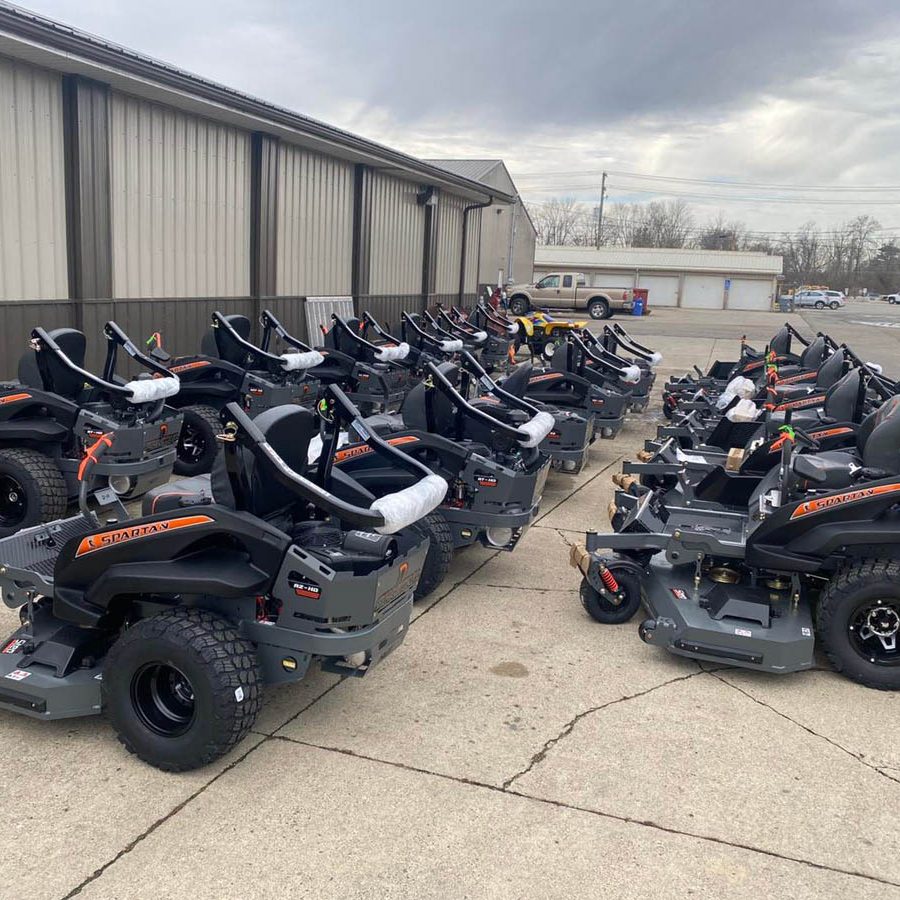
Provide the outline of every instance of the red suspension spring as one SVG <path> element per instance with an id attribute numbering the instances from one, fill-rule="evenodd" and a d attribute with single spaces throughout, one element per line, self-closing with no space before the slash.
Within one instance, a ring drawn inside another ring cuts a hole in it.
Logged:
<path id="1" fill-rule="evenodd" d="M 608 590 L 614 593 L 619 592 L 619 586 L 617 581 L 612 572 L 606 566 L 601 566 L 599 570 L 600 577 L 603 583 Z"/>

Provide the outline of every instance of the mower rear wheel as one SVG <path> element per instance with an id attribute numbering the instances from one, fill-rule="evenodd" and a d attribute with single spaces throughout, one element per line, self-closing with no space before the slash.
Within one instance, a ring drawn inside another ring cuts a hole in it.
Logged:
<path id="1" fill-rule="evenodd" d="M 23 528 L 63 518 L 66 512 L 68 497 L 65 480 L 60 470 L 51 458 L 35 450 L 20 448 L 0 449 L 0 537 L 9 536 Z"/>
<path id="2" fill-rule="evenodd" d="M 210 472 L 220 449 L 220 442 L 216 439 L 222 428 L 219 413 L 212 407 L 204 405 L 196 405 L 183 408 L 183 423 L 177 446 L 177 455 L 173 470 L 178 475 L 191 477 Z"/>
<path id="3" fill-rule="evenodd" d="M 591 585 L 585 577 L 580 584 L 580 597 L 583 607 L 593 619 L 603 624 L 621 624 L 627 622 L 637 613 L 641 605 L 641 593 L 640 580 L 636 574 L 623 568 L 610 567 L 621 591 L 624 595 L 622 602 L 617 605 Z"/>
<path id="4" fill-rule="evenodd" d="M 429 537 L 430 543 L 421 575 L 414 594 L 414 601 L 422 600 L 439 587 L 448 574 L 454 549 L 451 531 L 447 520 L 438 512 L 432 512 L 413 526 L 416 530 Z"/>
<path id="5" fill-rule="evenodd" d="M 873 560 L 869 559 L 846 567 L 834 577 L 819 597 L 816 615 L 817 634 L 833 668 L 848 677 L 868 687 L 884 690 L 900 690 L 900 563 L 892 560 Z"/>
<path id="6" fill-rule="evenodd" d="M 242 740 L 256 720 L 261 700 L 261 677 L 254 647 L 242 638 L 228 621 L 206 610 L 181 608 L 144 619 L 129 627 L 111 648 L 107 656 L 102 684 L 103 705 L 122 745 L 147 763 L 166 771 L 185 771 L 204 766 L 223 756 Z"/>

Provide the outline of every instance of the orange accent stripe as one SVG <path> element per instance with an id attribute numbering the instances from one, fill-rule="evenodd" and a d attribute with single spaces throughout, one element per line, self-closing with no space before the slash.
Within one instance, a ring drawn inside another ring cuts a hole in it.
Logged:
<path id="1" fill-rule="evenodd" d="M 76 558 L 122 543 L 147 537 L 177 529 L 193 527 L 215 521 L 208 515 L 194 515 L 131 526 L 91 535 L 82 539 L 75 554 Z"/>
<path id="2" fill-rule="evenodd" d="M 784 403 L 775 407 L 776 411 L 782 411 L 798 409 L 821 405 L 825 400 L 825 395 L 816 395 L 809 397 Z"/>
<path id="3" fill-rule="evenodd" d="M 791 520 L 796 519 L 840 505 L 866 499 L 875 496 L 900 492 L 900 482 L 892 484 L 880 485 L 823 497 L 803 502 L 792 513 Z"/>
<path id="4" fill-rule="evenodd" d="M 170 372 L 174 373 L 178 373 L 211 365 L 211 361 L 201 360 L 170 367 Z"/>
<path id="5" fill-rule="evenodd" d="M 0 405 L 4 405 L 13 403 L 28 399 L 31 399 L 32 395 L 24 392 L 13 394 L 0 398 Z"/>
<path id="6" fill-rule="evenodd" d="M 355 446 L 349 447 L 336 453 L 334 459 L 335 463 L 340 463 L 348 459 L 357 457 L 373 451 L 371 447 L 367 444 L 361 444 Z M 392 446 L 399 446 L 420 441 L 417 437 L 409 435 L 389 439 L 385 442 Z"/>

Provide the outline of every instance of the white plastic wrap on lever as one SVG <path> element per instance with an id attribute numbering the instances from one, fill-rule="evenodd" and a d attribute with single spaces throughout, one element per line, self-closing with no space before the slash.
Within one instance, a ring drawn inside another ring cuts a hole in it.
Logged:
<path id="1" fill-rule="evenodd" d="M 874 372 L 879 375 L 883 373 L 883 368 L 880 364 L 872 362 L 866 362 L 865 365 Z"/>
<path id="2" fill-rule="evenodd" d="M 131 392 L 131 402 L 136 404 L 152 402 L 173 396 L 179 392 L 180 383 L 178 377 L 151 378 L 127 382 L 123 387 Z"/>
<path id="3" fill-rule="evenodd" d="M 305 370 L 319 365 L 324 361 L 324 357 L 319 351 L 311 350 L 310 351 L 281 354 L 282 366 L 285 371 Z"/>
<path id="4" fill-rule="evenodd" d="M 463 348 L 463 344 L 462 340 L 455 339 L 453 340 L 442 340 L 439 345 L 442 352 L 448 353 L 457 352 Z"/>
<path id="5" fill-rule="evenodd" d="M 515 323 L 507 325 L 507 333 L 511 335 L 515 335 L 518 331 L 519 326 Z"/>
<path id="6" fill-rule="evenodd" d="M 527 422 L 518 426 L 518 432 L 523 436 L 518 440 L 523 447 L 530 448 L 538 446 L 554 427 L 555 419 L 549 412 L 540 411 Z"/>
<path id="7" fill-rule="evenodd" d="M 762 411 L 750 399 L 741 399 L 738 403 L 726 412 L 725 417 L 732 422 L 748 422 L 755 421 Z"/>
<path id="8" fill-rule="evenodd" d="M 378 349 L 375 354 L 376 359 L 383 362 L 407 359 L 410 348 L 407 342 L 403 342 L 396 346 L 385 346 Z"/>
<path id="9" fill-rule="evenodd" d="M 649 360 L 649 365 L 653 368 L 657 367 L 663 360 L 663 355 L 660 353 L 655 351 L 651 353 Z"/>
<path id="10" fill-rule="evenodd" d="M 449 485 L 441 476 L 430 474 L 409 487 L 394 493 L 389 494 L 377 499 L 371 504 L 370 509 L 381 514 L 384 519 L 384 525 L 374 528 L 376 532 L 383 534 L 392 534 L 412 524 L 425 516 L 437 507 L 445 499 Z"/>
<path id="11" fill-rule="evenodd" d="M 477 331 L 471 335 L 471 340 L 479 344 L 484 343 L 487 339 L 488 336 L 486 332 L 482 331 Z"/>
<path id="12" fill-rule="evenodd" d="M 620 378 L 623 382 L 630 384 L 635 384 L 639 382 L 641 378 L 641 371 L 639 367 L 635 365 L 627 365 L 622 371 Z"/>

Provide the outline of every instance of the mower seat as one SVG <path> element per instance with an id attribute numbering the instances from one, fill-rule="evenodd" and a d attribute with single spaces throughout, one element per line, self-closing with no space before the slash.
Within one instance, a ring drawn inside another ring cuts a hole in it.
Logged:
<path id="1" fill-rule="evenodd" d="M 528 362 L 524 362 L 516 366 L 513 370 L 504 380 L 500 382 L 500 386 L 508 393 L 519 398 L 524 398 L 526 392 L 528 387 L 529 380 L 533 373 L 534 367 L 532 363 Z"/>
<path id="2" fill-rule="evenodd" d="M 228 332 L 221 329 L 211 327 L 206 331 L 201 340 L 201 353 L 206 356 L 215 357 L 241 367 L 245 366 L 247 351 L 234 341 L 232 337 Z M 242 315 L 229 315 L 224 317 L 228 323 L 243 340 L 249 341 L 251 332 L 251 324 L 249 319 Z"/>
<path id="3" fill-rule="evenodd" d="M 236 510 L 247 511 L 260 518 L 267 518 L 290 507 L 296 499 L 267 469 L 266 462 L 257 460 L 249 448 L 238 443 L 232 448 L 238 457 L 238 475 L 241 497 L 235 495 L 227 469 L 224 454 L 220 455 L 214 465 L 211 480 L 212 492 L 215 502 Z M 253 422 L 262 433 L 266 441 L 290 469 L 298 473 L 306 473 L 308 466 L 308 453 L 310 441 L 319 433 L 319 419 L 312 410 L 297 406 L 276 406 L 258 415 Z"/>
<path id="4" fill-rule="evenodd" d="M 843 350 L 837 350 L 818 367 L 815 382 L 804 385 L 775 385 L 776 394 L 785 399 L 802 396 L 808 393 L 826 390 L 838 382 L 844 373 L 845 355 Z M 799 369 L 806 369 L 804 365 Z"/>
<path id="5" fill-rule="evenodd" d="M 71 400 L 77 400 L 84 392 L 84 378 L 71 368 L 52 351 L 42 351 L 46 377 L 43 377 L 34 352 L 25 353 L 19 361 L 18 376 L 22 384 L 55 393 Z M 50 338 L 54 340 L 62 352 L 75 366 L 84 369 L 86 349 L 86 338 L 82 332 L 72 328 L 60 328 L 48 332 Z"/>

